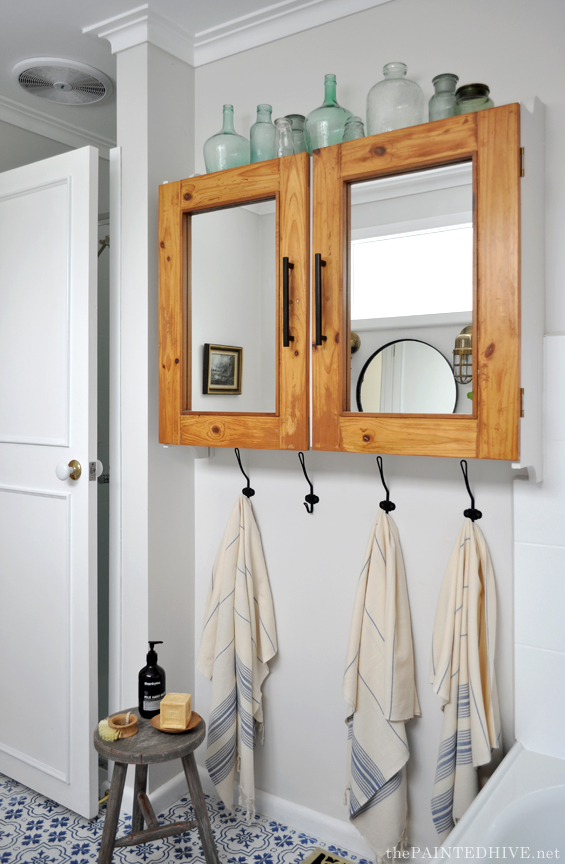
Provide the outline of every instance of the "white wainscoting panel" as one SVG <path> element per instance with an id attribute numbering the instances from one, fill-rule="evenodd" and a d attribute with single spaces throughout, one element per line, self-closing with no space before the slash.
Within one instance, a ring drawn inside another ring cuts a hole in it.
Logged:
<path id="1" fill-rule="evenodd" d="M 62 445 L 68 445 L 69 421 L 69 267 L 71 220 L 68 179 L 43 186 L 28 188 L 0 199 L 0 440 L 5 442 Z M 42 231 L 36 230 L 40 222 Z"/>
<path id="2" fill-rule="evenodd" d="M 3 658 L 2 686 L 4 694 L 2 709 L 2 751 L 68 784 L 70 771 L 70 611 L 69 574 L 70 552 L 70 500 L 68 495 L 41 492 L 0 486 L 0 522 L 3 527 L 3 548 L 1 553 L 0 606 L 0 654 Z"/>

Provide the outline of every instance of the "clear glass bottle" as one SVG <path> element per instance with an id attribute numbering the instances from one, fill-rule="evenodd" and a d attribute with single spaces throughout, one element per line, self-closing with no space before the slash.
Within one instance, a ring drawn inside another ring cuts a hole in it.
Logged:
<path id="1" fill-rule="evenodd" d="M 455 103 L 456 97 L 455 92 L 457 83 L 459 79 L 457 75 L 450 73 L 443 73 L 436 76 L 431 80 L 435 91 L 429 102 L 429 120 L 431 121 L 448 118 L 454 115 L 455 111 Z"/>
<path id="2" fill-rule="evenodd" d="M 276 156 L 282 157 L 294 154 L 294 145 L 292 129 L 290 122 L 287 118 L 280 118 L 275 120 L 276 136 Z"/>
<path id="3" fill-rule="evenodd" d="M 371 135 L 420 124 L 425 122 L 425 101 L 423 92 L 418 84 L 406 78 L 407 66 L 400 62 L 390 62 L 383 67 L 384 80 L 373 86 L 367 95 L 367 134 Z"/>
<path id="4" fill-rule="evenodd" d="M 316 149 L 342 142 L 345 125 L 352 113 L 338 104 L 336 98 L 336 76 L 328 73 L 325 77 L 325 97 L 323 105 L 309 113 L 306 122 L 306 143 L 310 154 Z"/>
<path id="5" fill-rule="evenodd" d="M 286 119 L 290 122 L 292 130 L 294 145 L 294 153 L 308 152 L 305 139 L 305 116 L 300 114 L 292 114 L 286 115 Z"/>
<path id="6" fill-rule="evenodd" d="M 276 148 L 275 144 L 276 130 L 274 125 L 271 120 L 272 106 L 267 104 L 261 104 L 257 106 L 257 121 L 251 126 L 250 133 L 250 145 L 251 163 L 263 161 L 276 157 Z"/>
<path id="7" fill-rule="evenodd" d="M 233 106 L 226 104 L 223 108 L 223 126 L 221 132 L 210 137 L 204 144 L 204 156 L 207 173 L 218 171 L 247 164 L 250 160 L 250 143 L 246 138 L 235 132 L 233 117 Z"/>
<path id="8" fill-rule="evenodd" d="M 473 84 L 463 85 L 456 90 L 455 115 L 459 115 L 485 109 L 494 107 L 494 101 L 489 97 L 490 91 L 488 86 L 484 84 L 475 83 Z"/>
<path id="9" fill-rule="evenodd" d="M 362 119 L 357 116 L 352 116 L 347 120 L 344 131 L 343 142 L 358 139 L 365 137 L 365 131 Z"/>

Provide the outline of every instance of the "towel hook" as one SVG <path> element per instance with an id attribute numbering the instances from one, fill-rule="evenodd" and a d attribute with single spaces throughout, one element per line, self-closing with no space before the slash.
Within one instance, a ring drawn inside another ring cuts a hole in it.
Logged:
<path id="1" fill-rule="evenodd" d="M 468 477 L 468 466 L 466 460 L 461 460 L 460 463 L 467 490 L 471 499 L 471 508 L 464 511 L 464 516 L 470 518 L 473 522 L 478 519 L 482 518 L 482 512 L 475 508 L 475 500 L 470 487 Z"/>
<path id="2" fill-rule="evenodd" d="M 381 501 L 379 505 L 381 509 L 382 509 L 387 513 L 397 508 L 395 504 L 389 500 L 389 490 L 384 478 L 383 465 L 381 456 L 377 456 L 376 459 L 380 474 L 382 483 L 384 488 L 386 492 L 386 501 Z"/>
<path id="3" fill-rule="evenodd" d="M 245 477 L 247 481 L 247 486 L 242 490 L 242 494 L 249 498 L 255 495 L 255 490 L 251 488 L 250 483 L 249 477 L 243 469 L 240 457 L 240 452 L 238 448 L 234 448 L 236 457 L 241 471 Z"/>
<path id="4" fill-rule="evenodd" d="M 312 483 L 310 480 L 306 471 L 304 456 L 303 452 L 299 452 L 298 457 L 302 467 L 304 475 L 310 487 L 310 493 L 305 496 L 305 502 L 303 502 L 306 509 L 309 514 L 313 514 L 314 505 L 319 503 L 319 497 L 314 494 L 314 488 Z"/>

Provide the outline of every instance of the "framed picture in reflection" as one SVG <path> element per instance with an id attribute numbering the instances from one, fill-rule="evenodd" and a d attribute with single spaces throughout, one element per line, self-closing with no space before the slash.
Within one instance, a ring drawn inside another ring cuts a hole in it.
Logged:
<path id="1" fill-rule="evenodd" d="M 220 345 L 204 343 L 203 372 L 203 394 L 242 394 L 242 367 L 243 351 L 242 347 Z"/>

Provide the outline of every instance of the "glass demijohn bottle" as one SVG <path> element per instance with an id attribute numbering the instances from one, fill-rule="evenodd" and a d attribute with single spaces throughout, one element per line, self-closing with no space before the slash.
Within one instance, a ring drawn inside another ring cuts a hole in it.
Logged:
<path id="1" fill-rule="evenodd" d="M 367 134 L 371 135 L 420 124 L 425 122 L 425 101 L 423 92 L 418 84 L 406 78 L 407 67 L 404 63 L 392 62 L 385 65 L 383 69 L 384 80 L 373 86 L 367 95 Z"/>
<path id="2" fill-rule="evenodd" d="M 275 127 L 271 120 L 272 106 L 267 104 L 261 104 L 257 106 L 257 121 L 251 126 L 250 133 L 251 163 L 263 161 L 275 158 L 276 154 L 275 140 L 276 134 Z"/>
<path id="3" fill-rule="evenodd" d="M 235 132 L 233 117 L 233 106 L 226 104 L 223 108 L 223 128 L 220 132 L 210 137 L 204 144 L 204 156 L 207 173 L 218 171 L 247 164 L 250 160 L 250 145 L 247 139 Z"/>
<path id="4" fill-rule="evenodd" d="M 323 105 L 309 113 L 306 122 L 306 141 L 309 153 L 316 149 L 342 142 L 345 125 L 353 113 L 338 105 L 336 98 L 336 76 L 328 73 L 325 77 L 325 97 Z"/>
<path id="5" fill-rule="evenodd" d="M 435 91 L 429 102 L 429 120 L 431 121 L 448 118 L 454 115 L 455 111 L 455 101 L 456 99 L 455 90 L 459 77 L 451 73 L 443 73 L 434 77 L 432 81 Z"/>

